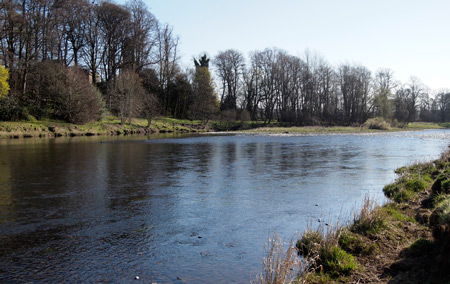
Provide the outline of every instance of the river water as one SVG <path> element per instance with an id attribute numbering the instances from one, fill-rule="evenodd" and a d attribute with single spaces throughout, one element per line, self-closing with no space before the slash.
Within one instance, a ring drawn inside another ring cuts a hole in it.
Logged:
<path id="1" fill-rule="evenodd" d="M 183 283 L 249 283 L 261 269 L 266 241 L 275 232 L 287 241 L 310 226 L 315 227 L 318 219 L 331 223 L 348 221 L 367 195 L 381 203 L 386 201 L 382 193 L 383 186 L 395 179 L 394 169 L 404 165 L 435 159 L 447 148 L 450 141 L 450 130 L 429 130 L 427 131 L 373 134 L 311 135 L 206 135 L 195 137 L 148 139 L 144 137 L 0 140 L 0 283 Z"/>

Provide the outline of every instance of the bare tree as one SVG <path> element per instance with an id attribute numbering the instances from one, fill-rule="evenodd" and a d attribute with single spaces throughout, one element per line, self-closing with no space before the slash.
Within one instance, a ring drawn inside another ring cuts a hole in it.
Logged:
<path id="1" fill-rule="evenodd" d="M 221 87 L 222 91 L 220 99 L 221 110 L 229 110 L 227 109 L 236 110 L 237 108 L 237 102 L 242 81 L 242 77 L 245 65 L 244 56 L 237 50 L 230 49 L 225 51 L 221 52 L 214 58 L 213 62 L 216 68 L 216 72 L 218 76 L 221 83 Z"/>
<path id="2" fill-rule="evenodd" d="M 58 23 L 61 27 L 64 38 L 62 39 L 65 43 L 65 49 L 70 49 L 71 58 L 68 59 L 69 50 L 64 50 L 64 56 L 67 66 L 72 60 L 75 66 L 79 65 L 80 52 L 86 43 L 86 33 L 90 31 L 86 29 L 91 28 L 88 24 L 88 19 L 89 9 L 93 8 L 90 5 L 88 0 L 65 0 L 67 1 L 58 0 L 53 7 Z"/>
<path id="3" fill-rule="evenodd" d="M 108 2 L 102 2 L 97 11 L 97 15 L 99 23 L 98 27 L 101 31 L 102 49 L 102 64 L 104 76 L 107 83 L 113 83 L 118 70 L 122 67 L 123 59 L 123 50 L 127 39 L 128 41 L 130 30 L 130 12 L 124 8 L 115 4 Z"/>
<path id="4" fill-rule="evenodd" d="M 114 88 L 112 95 L 113 109 L 120 119 L 122 124 L 126 122 L 131 123 L 131 118 L 139 114 L 139 111 L 142 106 L 142 100 L 146 95 L 140 78 L 134 71 L 130 70 L 123 70 L 119 75 L 115 83 Z M 153 102 L 152 101 L 149 95 L 148 101 L 144 102 L 145 104 Z"/>
<path id="5" fill-rule="evenodd" d="M 149 11 L 145 4 L 142 0 L 132 0 L 126 5 L 131 14 L 131 22 L 130 35 L 125 49 L 124 62 L 126 67 L 132 69 L 138 73 L 145 68 L 154 63 L 155 58 L 152 58 L 152 53 L 157 46 L 158 40 L 158 22 L 154 16 Z"/>
<path id="6" fill-rule="evenodd" d="M 367 119 L 368 115 L 369 92 L 370 90 L 371 75 L 369 70 L 363 66 L 359 66 L 341 65 L 339 68 L 339 73 L 340 87 L 343 103 L 343 122 L 347 124 L 350 123 L 362 123 Z"/>
<path id="7" fill-rule="evenodd" d="M 167 114 L 169 110 L 170 98 L 170 92 L 169 88 L 174 79 L 178 71 L 178 59 L 179 61 L 178 52 L 178 37 L 173 35 L 173 30 L 168 24 L 158 27 L 158 35 L 157 40 L 158 47 L 155 58 L 159 76 L 160 92 L 161 98 L 163 105 L 163 111 Z"/>
<path id="8" fill-rule="evenodd" d="M 409 114 L 408 121 L 415 121 L 417 118 L 417 109 L 421 98 L 426 94 L 425 91 L 426 88 L 424 84 L 416 77 L 412 76 L 407 84 L 407 88 L 406 91 L 408 99 L 408 110 Z"/>

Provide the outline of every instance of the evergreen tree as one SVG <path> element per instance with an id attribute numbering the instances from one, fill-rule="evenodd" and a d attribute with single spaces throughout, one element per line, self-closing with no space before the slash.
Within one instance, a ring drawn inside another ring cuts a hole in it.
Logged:
<path id="1" fill-rule="evenodd" d="M 193 103 L 191 107 L 191 114 L 194 119 L 199 119 L 205 124 L 212 116 L 217 110 L 216 98 L 214 92 L 214 88 L 210 73 L 208 68 L 209 64 L 209 60 L 205 55 L 198 61 L 194 59 L 195 66 L 196 66 L 195 74 L 193 84 Z"/>

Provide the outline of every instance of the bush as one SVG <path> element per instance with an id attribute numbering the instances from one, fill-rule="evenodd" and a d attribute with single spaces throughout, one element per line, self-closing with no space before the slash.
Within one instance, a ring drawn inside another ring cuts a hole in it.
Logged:
<path id="1" fill-rule="evenodd" d="M 4 97 L 0 99 L 0 120 L 7 121 L 15 121 L 20 120 L 25 118 L 25 115 L 20 103 L 19 99 L 14 94 L 10 94 L 10 95 Z"/>
<path id="2" fill-rule="evenodd" d="M 363 126 L 368 128 L 368 129 L 387 130 L 391 129 L 391 125 L 381 117 L 376 117 L 378 118 L 372 118 L 367 120 L 363 125 Z"/>
<path id="3" fill-rule="evenodd" d="M 78 67 L 68 67 L 58 62 L 47 61 L 34 64 L 30 70 L 26 94 L 21 98 L 23 106 L 28 108 L 30 114 L 38 119 L 47 118 L 51 118 L 58 119 L 74 123 L 84 123 L 98 119 L 100 115 L 101 102 L 93 86 L 90 84 L 88 74 Z"/>

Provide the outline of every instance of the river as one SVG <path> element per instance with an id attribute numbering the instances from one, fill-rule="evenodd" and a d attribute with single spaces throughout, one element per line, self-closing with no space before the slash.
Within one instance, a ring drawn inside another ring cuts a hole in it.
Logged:
<path id="1" fill-rule="evenodd" d="M 368 195 L 379 203 L 386 201 L 382 193 L 383 186 L 395 179 L 394 169 L 404 165 L 435 159 L 447 148 L 450 141 L 450 130 L 426 130 L 428 131 L 368 134 L 302 135 L 208 135 L 155 139 L 143 137 L 84 137 L 45 139 L 0 140 L 0 283 L 183 283 L 247 283 L 260 273 L 266 240 L 275 232 L 287 241 L 310 226 L 315 227 L 319 218 L 328 223 L 346 223 Z"/>

